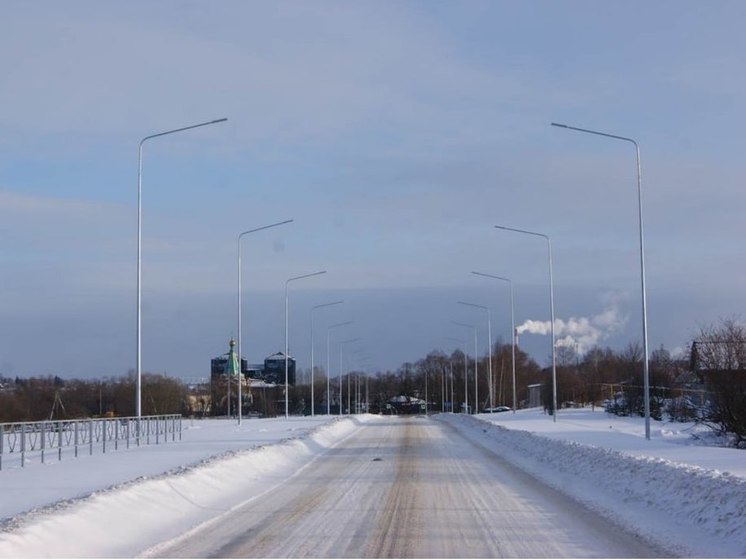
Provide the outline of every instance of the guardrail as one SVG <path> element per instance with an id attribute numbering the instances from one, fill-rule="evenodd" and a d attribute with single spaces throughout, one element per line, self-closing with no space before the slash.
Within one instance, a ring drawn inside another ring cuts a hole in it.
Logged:
<path id="1" fill-rule="evenodd" d="M 103 454 L 110 450 L 116 450 L 122 445 L 128 448 L 132 445 L 167 443 L 170 436 L 171 441 L 182 440 L 182 418 L 179 414 L 150 416 L 113 418 L 7 423 L 0 423 L 0 471 L 3 467 L 3 461 L 15 458 L 19 460 L 22 468 L 31 456 L 38 456 L 43 464 L 50 453 L 56 454 L 58 460 L 62 460 L 64 450 L 76 457 L 82 452 L 87 451 L 90 456 L 99 448 Z"/>

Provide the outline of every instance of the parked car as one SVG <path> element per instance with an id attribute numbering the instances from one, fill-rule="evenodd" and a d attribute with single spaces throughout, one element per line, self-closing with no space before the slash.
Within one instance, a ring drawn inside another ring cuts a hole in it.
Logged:
<path id="1" fill-rule="evenodd" d="M 511 408 L 507 406 L 497 406 L 493 408 L 485 408 L 482 413 L 498 413 L 512 411 L 512 408 Z"/>

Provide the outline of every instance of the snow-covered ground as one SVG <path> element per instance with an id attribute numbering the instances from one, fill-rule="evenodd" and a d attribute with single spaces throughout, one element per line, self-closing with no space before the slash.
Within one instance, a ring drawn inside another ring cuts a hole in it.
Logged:
<path id="1" fill-rule="evenodd" d="M 645 440 L 643 419 L 612 416 L 599 409 L 569 409 L 560 411 L 556 421 L 537 410 L 467 417 L 443 415 L 441 419 L 452 424 L 469 438 L 493 449 L 510 462 L 529 472 L 549 485 L 569 494 L 627 527 L 680 555 L 689 556 L 746 556 L 746 450 L 709 446 L 713 441 L 705 428 L 690 424 L 651 422 L 651 440 Z"/>
<path id="2" fill-rule="evenodd" d="M 365 423 L 378 420 L 374 415 L 340 419 L 321 416 L 314 418 L 249 419 L 239 428 L 234 421 L 220 420 L 184 421 L 183 441 L 48 462 L 33 461 L 24 468 L 7 466 L 0 473 L 0 557 L 41 556 L 134 556 L 154 544 L 174 536 L 277 485 Z M 696 440 L 693 425 L 652 422 L 651 441 L 645 440 L 642 419 L 613 417 L 600 410 L 562 410 L 556 421 L 536 410 L 468 417 L 446 414 L 435 416 L 549 484 L 614 517 L 617 521 L 684 556 L 746 556 L 746 452 L 706 445 L 702 432 Z"/>

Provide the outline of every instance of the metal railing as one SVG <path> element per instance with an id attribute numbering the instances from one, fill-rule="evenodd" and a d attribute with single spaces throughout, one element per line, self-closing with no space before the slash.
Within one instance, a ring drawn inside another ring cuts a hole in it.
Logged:
<path id="1" fill-rule="evenodd" d="M 100 449 L 102 453 L 112 450 L 117 450 L 122 445 L 128 448 L 132 445 L 167 443 L 170 437 L 171 441 L 182 440 L 182 417 L 178 414 L 149 416 L 113 418 L 7 423 L 0 423 L 0 470 L 2 470 L 4 460 L 18 459 L 22 468 L 31 457 L 38 457 L 43 464 L 50 454 L 56 455 L 57 460 L 62 460 L 64 450 L 75 457 L 86 451 L 92 456 L 94 449 Z"/>

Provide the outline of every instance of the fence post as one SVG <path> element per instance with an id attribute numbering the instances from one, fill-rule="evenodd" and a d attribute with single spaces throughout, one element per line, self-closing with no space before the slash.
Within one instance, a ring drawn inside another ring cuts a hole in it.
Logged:
<path id="1" fill-rule="evenodd" d="M 99 419 L 100 424 L 102 428 L 102 451 L 105 455 L 106 451 L 107 428 L 107 420 L 105 419 Z"/>
<path id="2" fill-rule="evenodd" d="M 74 457 L 78 458 L 79 433 L 78 429 L 79 427 L 79 421 L 75 419 L 74 426 Z"/>
<path id="3" fill-rule="evenodd" d="M 59 422 L 58 423 L 58 461 L 61 461 L 62 454 L 63 438 L 63 422 L 61 421 Z"/>
<path id="4" fill-rule="evenodd" d="M 41 440 L 40 448 L 41 452 L 41 461 L 42 465 L 45 461 L 45 455 L 46 437 L 46 422 L 41 422 L 40 428 Z"/>
<path id="5" fill-rule="evenodd" d="M 93 419 L 89 419 L 89 454 L 93 456 L 93 442 L 94 428 Z"/>
<path id="6" fill-rule="evenodd" d="M 4 428 L 2 424 L 0 424 L 0 471 L 2 471 L 2 461 L 4 445 Z"/>
<path id="7" fill-rule="evenodd" d="M 22 423 L 21 426 L 21 466 L 24 467 L 25 465 L 25 448 L 26 444 L 25 437 L 26 425 Z"/>
<path id="8" fill-rule="evenodd" d="M 126 423 L 126 448 L 129 449 L 130 441 L 130 426 L 131 422 L 129 418 L 127 418 Z"/>
<path id="9" fill-rule="evenodd" d="M 160 417 L 156 415 L 155 419 L 156 435 L 156 445 L 160 444 L 159 443 L 160 425 Z"/>

